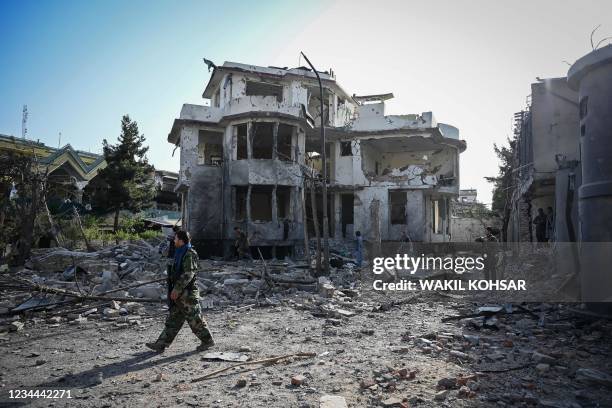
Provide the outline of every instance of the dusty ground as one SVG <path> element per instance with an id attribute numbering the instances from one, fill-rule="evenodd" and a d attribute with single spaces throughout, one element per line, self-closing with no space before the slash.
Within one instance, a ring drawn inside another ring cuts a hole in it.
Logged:
<path id="1" fill-rule="evenodd" d="M 162 327 L 164 315 L 160 305 L 149 306 L 139 325 L 117 327 L 116 320 L 90 320 L 80 325 L 50 324 L 42 319 L 9 336 L 0 345 L 0 406 L 134 407 L 181 406 L 226 407 L 318 407 L 320 396 L 327 394 L 344 396 L 349 407 L 398 406 L 403 399 L 406 406 L 528 406 L 581 407 L 612 406 L 611 390 L 604 385 L 579 380 L 576 375 L 578 368 L 591 368 L 610 373 L 612 362 L 611 327 L 609 322 L 577 318 L 557 306 L 540 305 L 534 310 L 546 316 L 547 324 L 538 327 L 536 316 L 529 314 L 498 315 L 495 328 L 472 330 L 472 320 L 441 321 L 446 316 L 474 313 L 475 307 L 469 300 L 435 294 L 396 294 L 389 296 L 374 291 L 365 286 L 360 296 L 352 299 L 335 296 L 333 303 L 356 313 L 350 317 L 324 317 L 320 307 L 330 302 L 316 295 L 299 292 L 275 306 L 207 311 L 206 315 L 218 343 L 213 351 L 244 351 L 251 360 L 297 352 L 315 352 L 317 357 L 291 360 L 268 366 L 252 366 L 247 370 L 232 370 L 212 379 L 191 383 L 192 379 L 233 363 L 205 360 L 194 350 L 198 343 L 186 325 L 172 346 L 161 355 L 146 350 L 143 342 L 154 340 Z M 10 389 L 70 389 L 72 399 L 8 399 Z M 472 375 L 481 372 L 463 388 L 451 384 L 446 395 L 434 396 L 443 388 L 438 385 L 441 379 Z M 294 375 L 304 375 L 304 383 L 298 387 L 290 384 Z M 534 350 L 546 354 L 544 362 L 533 358 Z M 236 386 L 239 379 L 246 379 L 245 387 Z"/>

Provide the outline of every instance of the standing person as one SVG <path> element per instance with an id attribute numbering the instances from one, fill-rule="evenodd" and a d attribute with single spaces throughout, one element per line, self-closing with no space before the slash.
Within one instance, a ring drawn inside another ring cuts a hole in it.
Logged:
<path id="1" fill-rule="evenodd" d="M 248 259 L 252 259 L 250 252 L 249 246 L 248 239 L 245 233 L 241 231 L 240 227 L 235 227 L 234 229 L 236 236 L 236 240 L 234 245 L 236 253 L 236 255 L 239 260 L 244 258 Z"/>
<path id="2" fill-rule="evenodd" d="M 554 213 L 553 208 L 549 206 L 548 208 L 547 206 L 546 223 L 546 237 L 547 241 L 551 242 L 554 241 L 554 230 L 555 224 Z"/>
<path id="3" fill-rule="evenodd" d="M 542 208 L 538 208 L 537 213 L 539 214 L 534 218 L 533 223 L 536 228 L 536 236 L 537 242 L 541 243 L 542 242 L 546 242 L 546 228 L 547 218 Z"/>
<path id="4" fill-rule="evenodd" d="M 357 265 L 357 267 L 361 268 L 363 260 L 363 239 L 360 231 L 356 231 L 355 236 L 356 234 L 355 249 L 355 254 Z"/>
<path id="5" fill-rule="evenodd" d="M 203 351 L 211 347 L 215 344 L 206 322 L 203 318 L 199 302 L 199 291 L 195 282 L 199 266 L 197 252 L 192 248 L 189 235 L 186 231 L 180 230 L 175 234 L 174 243 L 175 248 L 174 261 L 171 266 L 168 281 L 169 285 L 170 301 L 169 315 L 166 319 L 164 328 L 158 339 L 153 343 L 146 343 L 147 347 L 155 351 L 161 352 L 171 344 L 186 320 L 192 331 L 202 343 L 197 347 L 197 351 Z"/>

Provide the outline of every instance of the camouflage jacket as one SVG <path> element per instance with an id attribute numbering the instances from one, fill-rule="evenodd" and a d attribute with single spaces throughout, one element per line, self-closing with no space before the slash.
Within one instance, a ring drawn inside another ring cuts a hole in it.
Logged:
<path id="1" fill-rule="evenodd" d="M 197 252 L 191 247 L 185 254 L 182 260 L 180 270 L 175 270 L 174 262 L 170 268 L 168 279 L 172 289 L 181 294 L 188 291 L 197 294 L 198 290 L 195 280 L 199 267 L 199 262 Z"/>

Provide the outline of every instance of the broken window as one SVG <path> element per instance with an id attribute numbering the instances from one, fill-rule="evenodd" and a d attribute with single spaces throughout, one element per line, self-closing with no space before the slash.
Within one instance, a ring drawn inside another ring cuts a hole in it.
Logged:
<path id="1" fill-rule="evenodd" d="M 272 200 L 273 186 L 263 186 L 260 185 L 251 187 L 250 203 L 251 219 L 254 221 L 272 221 Z"/>
<path id="2" fill-rule="evenodd" d="M 276 98 L 278 102 L 281 102 L 283 98 L 283 86 L 274 84 L 252 81 L 247 81 L 246 86 L 246 96 L 272 96 Z"/>
<path id="3" fill-rule="evenodd" d="M 277 141 L 277 155 L 279 160 L 288 161 L 292 161 L 292 138 L 295 127 L 290 125 L 280 123 L 278 128 Z"/>
<path id="4" fill-rule="evenodd" d="M 291 187 L 285 186 L 278 186 L 276 190 L 277 211 L 278 219 L 285 219 L 290 217 L 291 192 Z"/>
<path id="5" fill-rule="evenodd" d="M 390 216 L 391 224 L 406 224 L 406 214 L 407 196 L 406 192 L 389 192 Z"/>
<path id="6" fill-rule="evenodd" d="M 234 189 L 234 220 L 239 221 L 246 219 L 246 209 L 247 195 L 248 187 L 244 186 L 235 186 Z"/>
<path id="7" fill-rule="evenodd" d="M 246 159 L 248 158 L 247 141 L 247 125 L 245 122 L 244 124 L 234 125 L 234 132 L 236 140 L 236 147 L 237 151 L 236 158 L 237 160 Z"/>
<path id="8" fill-rule="evenodd" d="M 344 238 L 351 237 L 353 234 L 352 227 L 354 223 L 354 194 L 341 194 L 341 219 L 342 235 Z M 352 228 L 348 229 L 349 224 Z"/>
<path id="9" fill-rule="evenodd" d="M 352 145 L 351 141 L 341 141 L 340 144 L 340 148 L 341 156 L 352 156 Z"/>
<path id="10" fill-rule="evenodd" d="M 252 159 L 272 159 L 273 155 L 274 123 L 270 122 L 254 122 L 252 125 L 253 129 L 252 147 Z"/>
<path id="11" fill-rule="evenodd" d="M 204 130 L 200 130 L 198 136 L 198 165 L 213 165 L 217 166 L 221 165 L 223 157 L 223 143 L 222 145 L 223 134 L 219 132 L 215 132 Z"/>

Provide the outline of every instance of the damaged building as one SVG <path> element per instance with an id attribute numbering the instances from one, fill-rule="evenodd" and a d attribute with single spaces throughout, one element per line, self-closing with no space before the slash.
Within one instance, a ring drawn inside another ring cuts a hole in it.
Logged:
<path id="1" fill-rule="evenodd" d="M 339 85 L 333 72 L 322 72 L 324 112 L 320 109 L 320 94 L 315 74 L 307 68 L 263 67 L 228 62 L 215 67 L 203 93 L 206 105 L 184 104 L 170 131 L 167 141 L 180 147 L 180 170 L 177 188 L 182 200 L 183 220 L 197 243 L 209 253 L 228 254 L 234 238 L 234 227 L 240 227 L 247 232 L 252 249 L 256 247 L 268 256 L 283 257 L 304 246 L 304 227 L 312 233 L 314 229 L 308 179 L 319 176 L 322 171 L 320 126 L 325 126 L 326 138 L 329 237 L 336 239 L 353 239 L 355 231 L 361 231 L 366 241 L 375 242 L 404 240 L 442 242 L 451 240 L 450 204 L 459 194 L 459 154 L 467 148 L 455 127 L 437 122 L 431 112 L 403 115 L 385 115 L 385 102 L 394 96 L 389 94 L 363 96 L 351 95 Z M 319 188 L 315 194 L 316 212 L 322 213 L 322 196 Z"/>

